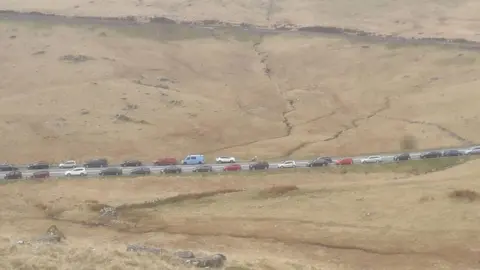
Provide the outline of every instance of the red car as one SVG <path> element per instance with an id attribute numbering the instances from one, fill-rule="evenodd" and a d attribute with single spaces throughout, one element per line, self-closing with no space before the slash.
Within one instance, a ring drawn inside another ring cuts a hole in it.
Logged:
<path id="1" fill-rule="evenodd" d="M 225 166 L 223 169 L 223 171 L 238 171 L 242 170 L 242 168 L 240 164 L 232 164 Z"/>
<path id="2" fill-rule="evenodd" d="M 169 157 L 165 158 L 162 158 L 158 159 L 152 163 L 156 166 L 162 166 L 177 165 L 177 161 L 178 162 L 176 158 Z"/>
<path id="3" fill-rule="evenodd" d="M 351 158 L 345 158 L 338 160 L 334 163 L 337 165 L 349 165 L 353 164 L 353 159 Z"/>

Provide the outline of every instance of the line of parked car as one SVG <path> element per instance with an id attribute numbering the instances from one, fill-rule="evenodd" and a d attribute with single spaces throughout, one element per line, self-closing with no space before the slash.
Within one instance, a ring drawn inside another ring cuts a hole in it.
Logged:
<path id="1" fill-rule="evenodd" d="M 107 176 L 114 175 L 119 176 L 124 174 L 122 168 L 109 167 L 107 159 L 103 158 L 99 158 L 90 160 L 79 166 L 76 161 L 70 160 L 60 163 L 57 168 L 70 169 L 63 173 L 65 177 L 88 176 L 87 168 L 104 168 L 97 174 L 100 176 Z M 189 155 L 179 162 L 176 159 L 171 157 L 158 159 L 151 162 L 155 166 L 167 166 L 160 171 L 164 174 L 182 173 L 182 167 L 178 166 L 179 164 L 186 165 L 199 165 L 193 169 L 192 172 L 214 172 L 213 166 L 205 164 L 205 159 L 203 155 Z M 480 155 L 480 145 L 464 151 L 454 149 L 442 151 L 433 151 L 425 152 L 420 154 L 420 159 L 461 156 L 466 155 Z M 319 157 L 307 163 L 306 167 L 313 167 L 326 166 L 331 164 L 338 165 L 350 165 L 354 163 L 353 158 L 349 157 L 345 157 L 334 161 L 331 157 Z M 126 160 L 119 165 L 122 167 L 135 167 L 130 171 L 130 175 L 148 175 L 152 173 L 149 167 L 144 166 L 142 162 L 138 160 Z M 33 173 L 29 178 L 49 178 L 51 173 L 47 170 L 52 167 L 49 163 L 41 161 L 26 166 L 30 170 L 40 170 Z M 215 159 L 217 164 L 228 164 L 222 168 L 225 172 L 242 170 L 242 166 L 236 163 L 236 157 L 220 156 Z M 23 174 L 18 168 L 10 164 L 0 164 L 0 171 L 9 171 L 4 177 L 6 179 L 19 179 L 23 178 Z M 363 164 L 378 164 L 384 162 L 384 157 L 380 155 L 373 155 L 359 160 Z M 270 164 L 266 161 L 257 161 L 249 163 L 249 170 L 266 170 L 270 168 Z M 293 160 L 286 160 L 277 165 L 278 168 L 296 168 L 298 164 Z M 402 153 L 392 157 L 395 162 L 411 160 L 411 153 Z"/>

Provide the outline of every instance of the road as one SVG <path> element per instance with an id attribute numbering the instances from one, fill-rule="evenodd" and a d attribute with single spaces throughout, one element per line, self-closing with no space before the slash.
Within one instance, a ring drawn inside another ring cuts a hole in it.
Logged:
<path id="1" fill-rule="evenodd" d="M 401 153 L 381 153 L 377 154 L 373 154 L 354 156 L 349 156 L 353 158 L 354 164 L 360 164 L 361 160 L 369 156 L 375 155 L 382 156 L 382 163 L 390 163 L 394 162 L 394 156 L 395 156 Z M 411 158 L 413 160 L 420 160 L 420 154 L 425 152 L 434 151 L 439 151 L 454 150 L 464 151 L 469 149 L 474 146 L 469 147 L 453 148 L 431 149 L 419 152 L 410 152 Z M 63 169 L 56 167 L 51 167 L 49 170 L 51 177 L 60 178 L 65 176 L 65 172 L 70 169 Z M 29 177 L 36 171 L 41 171 L 39 170 L 28 170 L 25 165 L 16 165 L 22 173 L 24 178 Z M 167 166 L 155 166 L 152 164 L 144 164 L 144 167 L 150 168 L 152 174 L 160 174 L 162 169 Z M 106 168 L 87 168 L 88 177 L 98 177 L 101 170 Z M 182 173 L 192 173 L 194 169 L 197 165 L 179 165 L 182 169 Z M 229 164 L 206 164 L 212 166 L 214 172 L 222 172 L 224 167 Z M 297 168 L 307 168 L 307 165 L 310 160 L 295 160 Z M 134 167 L 122 167 L 119 165 L 110 165 L 109 167 L 123 168 L 123 175 L 129 175 L 131 171 Z M 241 161 L 236 164 L 240 164 L 243 170 L 249 170 L 249 162 Z M 278 161 L 275 162 L 271 161 L 269 170 L 276 170 L 279 163 Z M 0 172 L 0 179 L 3 179 L 8 172 Z M 332 157 L 332 160 L 338 160 L 346 157 Z"/>

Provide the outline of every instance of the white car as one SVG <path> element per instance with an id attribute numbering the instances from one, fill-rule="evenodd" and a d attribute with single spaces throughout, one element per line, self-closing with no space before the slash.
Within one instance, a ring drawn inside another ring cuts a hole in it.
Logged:
<path id="1" fill-rule="evenodd" d="M 288 161 L 283 161 L 283 162 L 278 164 L 277 167 L 280 168 L 296 168 L 296 162 L 293 160 L 286 160 Z"/>
<path id="2" fill-rule="evenodd" d="M 67 160 L 69 161 L 65 161 L 59 164 L 59 168 L 75 168 L 77 166 L 76 161 L 72 160 Z"/>
<path id="3" fill-rule="evenodd" d="M 478 146 L 474 147 L 473 147 L 464 151 L 464 155 L 476 155 L 480 154 L 480 147 Z"/>
<path id="4" fill-rule="evenodd" d="M 71 170 L 65 172 L 65 176 L 69 177 L 72 176 L 87 176 L 88 173 L 87 172 L 85 167 L 78 167 Z"/>
<path id="5" fill-rule="evenodd" d="M 216 158 L 216 163 L 235 163 L 236 161 L 235 157 L 234 157 L 221 156 Z"/>
<path id="6" fill-rule="evenodd" d="M 361 163 L 364 164 L 375 163 L 379 163 L 383 162 L 383 158 L 380 156 L 370 156 L 366 158 L 361 160 Z"/>

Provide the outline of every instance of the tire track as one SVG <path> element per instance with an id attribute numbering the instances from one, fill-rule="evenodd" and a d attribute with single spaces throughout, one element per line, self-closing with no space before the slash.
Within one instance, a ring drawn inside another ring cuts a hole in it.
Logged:
<path id="1" fill-rule="evenodd" d="M 406 119 L 397 118 L 386 116 L 382 116 L 382 118 L 389 120 L 399 121 L 408 123 L 429 126 L 434 127 L 445 133 L 452 138 L 453 138 L 464 144 L 468 144 L 472 145 L 475 143 L 468 139 L 463 137 L 451 130 L 439 124 L 423 121 L 410 120 Z"/>
<path id="2" fill-rule="evenodd" d="M 414 255 L 418 255 L 423 256 L 427 255 L 434 256 L 441 256 L 431 252 L 421 252 L 407 249 L 403 250 L 385 250 L 369 247 L 351 244 L 342 244 L 328 243 L 317 240 L 309 239 L 298 239 L 285 234 L 281 236 L 254 234 L 243 234 L 240 232 L 212 232 L 197 230 L 196 231 L 184 229 L 179 226 L 173 226 L 166 225 L 156 228 L 148 228 L 142 229 L 140 225 L 135 228 L 118 228 L 117 231 L 135 234 L 143 234 L 155 232 L 159 232 L 174 235 L 189 236 L 212 237 L 230 237 L 251 240 L 271 241 L 289 245 L 296 244 L 306 245 L 328 249 L 346 251 L 354 251 L 377 255 L 391 256 Z"/>
<path id="3" fill-rule="evenodd" d="M 207 237 L 229 237 L 250 240 L 270 241 L 290 245 L 297 244 L 334 250 L 363 252 L 367 254 L 387 256 L 402 256 L 409 255 L 442 257 L 441 255 L 434 252 L 423 252 L 406 249 L 402 250 L 383 250 L 379 248 L 375 248 L 351 244 L 340 244 L 323 242 L 319 240 L 307 239 L 300 239 L 284 234 L 280 236 L 257 234 L 243 234 L 240 232 L 209 232 L 208 230 L 202 231 L 197 229 L 196 231 L 185 229 L 178 225 L 173 225 L 163 224 L 159 226 L 149 226 L 142 228 L 141 224 L 129 222 L 118 222 L 111 224 L 104 222 L 77 220 L 52 217 L 47 219 L 62 223 L 72 224 L 82 226 L 88 228 L 102 227 L 106 229 L 111 229 L 122 233 L 135 234 L 161 233 L 180 236 Z M 188 219 L 188 223 L 194 223 L 195 219 Z"/>
<path id="4" fill-rule="evenodd" d="M 305 143 L 303 143 L 287 152 L 290 155 L 292 155 L 298 151 L 303 149 L 311 145 L 322 141 L 325 142 L 331 141 L 337 139 L 346 132 L 354 129 L 359 127 L 358 122 L 362 121 L 367 120 L 391 108 L 390 97 L 386 97 L 383 106 L 376 110 L 363 117 L 356 118 L 351 121 L 350 125 L 332 135 L 332 136 L 322 140 L 313 141 Z M 326 115 L 314 118 L 302 124 L 308 123 L 314 121 L 316 121 L 329 116 L 332 116 L 337 113 L 338 109 Z"/>
<path id="5" fill-rule="evenodd" d="M 364 117 L 356 118 L 351 121 L 351 125 L 346 127 L 343 129 L 337 132 L 332 136 L 323 140 L 325 142 L 331 141 L 337 139 L 343 134 L 348 131 L 359 127 L 359 126 L 358 122 L 370 119 L 370 118 L 374 117 L 383 112 L 391 108 L 390 99 L 390 97 L 386 97 L 384 101 L 384 105 L 383 106 Z"/>

